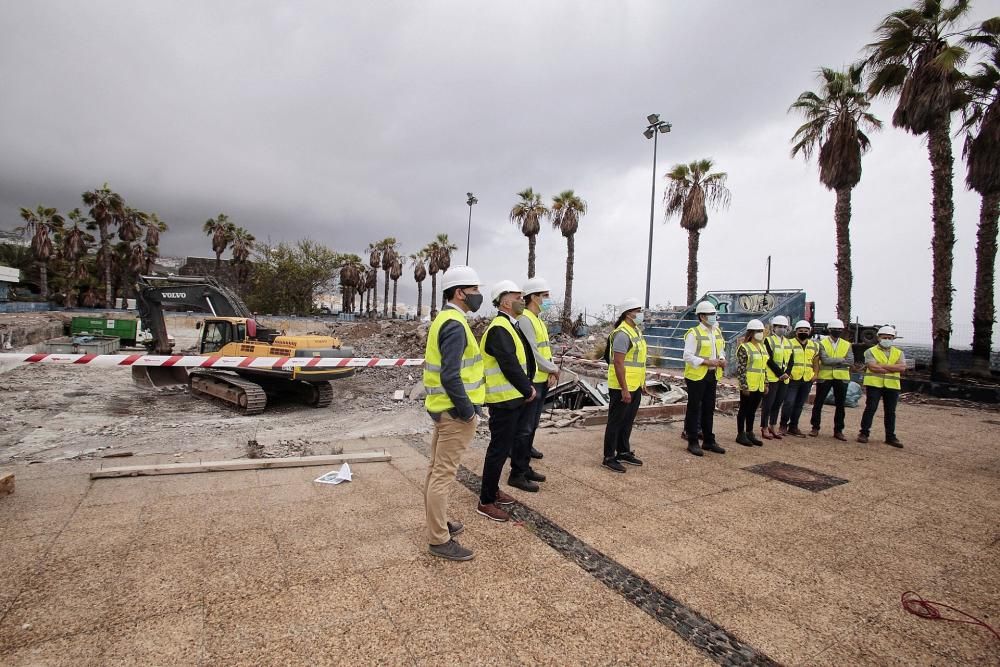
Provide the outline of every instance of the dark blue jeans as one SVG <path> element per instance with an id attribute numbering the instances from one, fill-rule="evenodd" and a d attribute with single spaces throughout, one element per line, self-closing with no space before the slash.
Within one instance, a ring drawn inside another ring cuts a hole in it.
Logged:
<path id="1" fill-rule="evenodd" d="M 791 380 L 787 386 L 787 390 L 781 410 L 780 423 L 782 427 L 798 428 L 800 416 L 808 398 L 812 385 L 812 381 L 796 380 Z"/>

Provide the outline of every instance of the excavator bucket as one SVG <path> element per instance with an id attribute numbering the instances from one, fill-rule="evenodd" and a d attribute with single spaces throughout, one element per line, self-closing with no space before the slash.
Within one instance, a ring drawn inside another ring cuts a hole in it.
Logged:
<path id="1" fill-rule="evenodd" d="M 184 385 L 188 385 L 188 373 L 186 368 L 182 367 L 132 366 L 132 376 L 134 384 L 149 388 L 157 388 Z"/>

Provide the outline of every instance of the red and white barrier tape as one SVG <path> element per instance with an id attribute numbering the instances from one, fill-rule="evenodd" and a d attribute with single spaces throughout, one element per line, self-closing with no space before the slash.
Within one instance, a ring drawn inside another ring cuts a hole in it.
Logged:
<path id="1" fill-rule="evenodd" d="M 130 355 L 60 354 L 0 354 L 0 362 L 11 361 L 18 363 L 49 363 L 100 366 L 144 366 L 167 367 L 230 368 L 253 368 L 286 369 L 298 367 L 306 368 L 381 367 L 422 366 L 425 359 L 387 358 L 290 357 L 264 357 L 153 355 L 134 354 Z"/>

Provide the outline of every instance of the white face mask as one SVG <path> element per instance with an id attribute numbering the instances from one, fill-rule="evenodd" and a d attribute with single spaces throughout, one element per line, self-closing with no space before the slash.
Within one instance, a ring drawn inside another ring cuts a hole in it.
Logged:
<path id="1" fill-rule="evenodd" d="M 633 320 L 636 325 L 642 325 L 644 320 L 644 315 L 641 311 L 634 316 Z"/>
<path id="2" fill-rule="evenodd" d="M 716 314 L 711 314 L 706 316 L 706 323 L 710 326 L 714 326 L 718 323 L 718 318 Z"/>
<path id="3" fill-rule="evenodd" d="M 764 340 L 764 333 L 762 332 L 756 332 L 754 335 L 754 340 L 759 342 Z"/>
<path id="4" fill-rule="evenodd" d="M 892 347 L 893 343 L 893 339 L 879 339 L 878 343 L 880 347 L 887 349 Z"/>

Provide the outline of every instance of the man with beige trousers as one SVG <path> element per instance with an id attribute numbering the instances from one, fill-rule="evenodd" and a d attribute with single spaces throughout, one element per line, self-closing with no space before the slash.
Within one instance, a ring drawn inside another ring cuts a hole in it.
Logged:
<path id="1" fill-rule="evenodd" d="M 425 506 L 429 551 L 433 555 L 450 560 L 465 561 L 473 558 L 473 551 L 460 545 L 454 538 L 465 529 L 461 523 L 447 521 L 447 506 L 451 484 L 454 480 L 462 455 L 474 437 L 486 395 L 483 358 L 478 343 L 466 319 L 466 313 L 475 312 L 480 308 L 483 298 L 479 291 L 480 281 L 475 271 L 466 266 L 453 266 L 443 274 L 442 284 L 444 304 L 428 331 L 423 378 L 426 393 L 425 407 L 434 422 L 429 469 L 425 485 Z"/>

